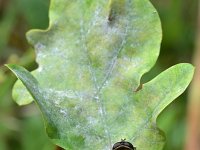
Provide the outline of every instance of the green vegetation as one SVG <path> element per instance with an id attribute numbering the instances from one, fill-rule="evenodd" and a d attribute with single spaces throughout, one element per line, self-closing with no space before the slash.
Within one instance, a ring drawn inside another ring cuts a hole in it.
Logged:
<path id="1" fill-rule="evenodd" d="M 33 74 L 36 79 L 25 70 L 15 65 L 9 65 L 10 69 L 21 79 L 37 102 L 43 114 L 48 135 L 56 144 L 69 149 L 91 149 L 90 140 L 84 140 L 90 138 L 97 149 L 105 148 L 124 137 L 142 149 L 162 149 L 164 143 L 162 135 L 155 125 L 157 116 L 169 103 L 183 92 L 191 80 L 193 72 L 193 66 L 186 64 L 179 64 L 165 71 L 155 78 L 154 77 L 168 66 L 173 65 L 179 55 L 184 55 L 184 51 L 177 51 L 178 55 L 167 57 L 161 53 L 161 58 L 151 72 L 145 75 L 140 82 L 142 75 L 151 69 L 158 57 L 161 38 L 160 24 L 157 13 L 149 2 L 136 0 L 128 4 L 126 0 L 117 5 L 117 0 L 113 1 L 108 8 L 108 1 L 86 1 L 81 3 L 64 1 L 57 2 L 53 0 L 50 11 L 50 27 L 45 31 L 33 30 L 28 33 L 28 40 L 36 49 L 36 56 L 39 67 Z M 0 149 L 45 149 L 55 149 L 44 134 L 44 129 L 38 111 L 33 104 L 20 108 L 11 102 L 11 88 L 15 78 L 3 67 L 0 74 L 1 113 L 0 118 L 3 123 L 0 123 L 1 137 Z M 20 34 L 24 34 L 27 28 L 46 28 L 48 24 L 47 14 L 48 6 L 48 1 L 28 1 L 16 0 L 5 7 L 7 11 L 2 17 L 2 27 L 5 22 L 10 26 L 1 31 L 6 38 L 2 38 L 1 63 L 13 63 L 22 65 L 31 70 L 36 68 L 33 51 L 26 42 L 24 36 L 13 40 L 17 43 L 12 43 L 12 30 L 16 31 L 17 15 L 23 14 L 22 19 L 27 27 L 22 27 Z M 168 142 L 165 149 L 182 149 L 184 141 L 184 122 L 185 103 L 183 99 L 171 105 L 159 118 L 160 127 L 167 133 Z M 186 31 L 191 34 L 190 40 L 183 39 L 178 43 L 173 43 L 186 26 L 184 26 L 169 37 L 165 36 L 167 23 L 163 25 L 164 31 L 163 51 L 169 52 L 168 47 L 169 43 L 177 44 L 174 48 L 180 49 L 184 45 L 193 49 L 192 44 L 194 37 L 194 31 Z M 21 105 L 30 103 L 32 98 L 20 82 L 18 82 L 13 93 L 16 102 Z M 98 122 L 91 127 L 88 118 L 92 118 Z M 140 83 L 145 83 L 139 91 L 135 92 Z M 66 110 L 68 111 L 70 118 L 65 119 Z M 102 115 L 97 110 L 99 109 L 106 110 Z M 80 108 L 82 115 L 73 108 Z M 177 120 L 178 127 L 173 128 L 176 122 L 173 118 Z M 13 147 L 8 147 L 8 143 L 12 143 Z M 72 126 L 80 124 L 80 128 Z M 118 115 L 119 110 L 125 111 Z M 118 64 L 114 68 L 115 60 Z M 6 136 L 12 140 L 7 141 Z M 185 24 L 181 19 L 180 24 Z M 87 103 L 83 102 L 83 96 Z M 177 118 L 179 114 L 183 117 Z M 177 2 L 176 7 L 180 7 Z M 26 9 L 32 7 L 36 9 Z M 183 96 L 179 99 L 187 98 Z M 187 28 L 190 29 L 190 23 Z M 137 28 L 134 31 L 133 26 Z M 15 11 L 10 8 L 14 7 Z M 165 38 L 169 38 L 168 42 Z"/>

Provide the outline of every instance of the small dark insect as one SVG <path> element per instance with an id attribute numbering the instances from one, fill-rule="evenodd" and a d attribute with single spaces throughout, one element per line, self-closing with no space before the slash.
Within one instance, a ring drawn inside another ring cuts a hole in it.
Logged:
<path id="1" fill-rule="evenodd" d="M 114 21 L 116 16 L 118 15 L 116 13 L 112 8 L 109 13 L 108 20 L 110 22 Z"/>
<path id="2" fill-rule="evenodd" d="M 109 14 L 108 19 L 110 22 L 114 20 L 114 18 L 113 14 Z"/>
<path id="3" fill-rule="evenodd" d="M 135 148 L 130 142 L 125 141 L 125 139 L 123 140 L 120 141 L 122 142 L 118 142 L 114 144 L 112 150 L 136 150 L 136 146 Z"/>

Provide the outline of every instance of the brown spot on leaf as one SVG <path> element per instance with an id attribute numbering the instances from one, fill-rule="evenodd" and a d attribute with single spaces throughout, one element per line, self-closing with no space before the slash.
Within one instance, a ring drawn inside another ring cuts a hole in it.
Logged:
<path id="1" fill-rule="evenodd" d="M 136 90 L 133 92 L 138 92 L 139 91 L 143 88 L 143 84 L 140 84 Z"/>

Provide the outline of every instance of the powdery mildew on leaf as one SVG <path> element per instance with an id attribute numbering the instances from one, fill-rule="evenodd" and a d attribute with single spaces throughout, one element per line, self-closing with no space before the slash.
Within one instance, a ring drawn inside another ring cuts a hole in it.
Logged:
<path id="1" fill-rule="evenodd" d="M 45 119 L 46 129 L 49 136 L 57 144 L 67 149 L 72 150 L 76 149 L 87 150 L 91 149 L 106 150 L 112 149 L 112 145 L 124 138 L 135 145 L 138 150 L 158 150 L 162 149 L 164 142 L 164 138 L 160 131 L 156 126 L 156 119 L 159 114 L 169 103 L 183 92 L 191 80 L 193 72 L 193 67 L 188 64 L 180 64 L 169 69 L 148 83 L 144 84 L 143 88 L 139 92 L 134 92 L 139 86 L 141 76 L 148 71 L 154 64 L 159 54 L 160 43 L 161 39 L 161 28 L 159 18 L 157 13 L 151 4 L 146 0 L 110 0 L 109 5 L 107 0 L 52 0 L 50 10 L 50 26 L 47 31 L 32 30 L 27 35 L 29 42 L 35 47 L 39 68 L 33 72 L 33 76 L 23 68 L 13 65 L 8 66 L 17 76 L 26 87 L 33 97 L 41 110 Z M 27 92 L 25 95 L 25 89 L 19 81 L 15 86 L 14 95 L 17 102 L 22 105 L 30 102 L 31 98 Z M 23 92 L 24 97 L 18 96 Z"/>

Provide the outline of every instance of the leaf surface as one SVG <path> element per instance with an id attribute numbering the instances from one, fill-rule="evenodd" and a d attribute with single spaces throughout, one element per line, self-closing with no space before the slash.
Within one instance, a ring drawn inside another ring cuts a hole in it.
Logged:
<path id="1" fill-rule="evenodd" d="M 139 150 L 161 150 L 165 140 L 163 135 L 156 125 L 156 119 L 160 112 L 174 99 L 184 91 L 192 79 L 194 68 L 188 64 L 179 64 L 174 66 L 162 73 L 151 81 L 143 85 L 141 90 L 135 92 L 139 86 L 142 75 L 150 70 L 158 58 L 161 39 L 161 30 L 160 21 L 157 13 L 148 0 L 110 0 L 109 5 L 107 0 L 52 0 L 50 10 L 50 26 L 46 31 L 34 30 L 28 32 L 27 37 L 30 43 L 35 47 L 39 68 L 31 73 L 23 68 L 15 65 L 7 65 L 23 83 L 18 82 L 15 86 L 13 94 L 17 103 L 21 105 L 30 103 L 34 99 L 38 105 L 44 117 L 47 132 L 50 138 L 58 145 L 68 150 L 73 150 L 77 149 L 86 150 L 94 149 L 103 150 L 107 150 L 112 149 L 113 144 L 125 138 L 135 146 Z M 28 93 L 23 85 L 28 89 Z"/>

